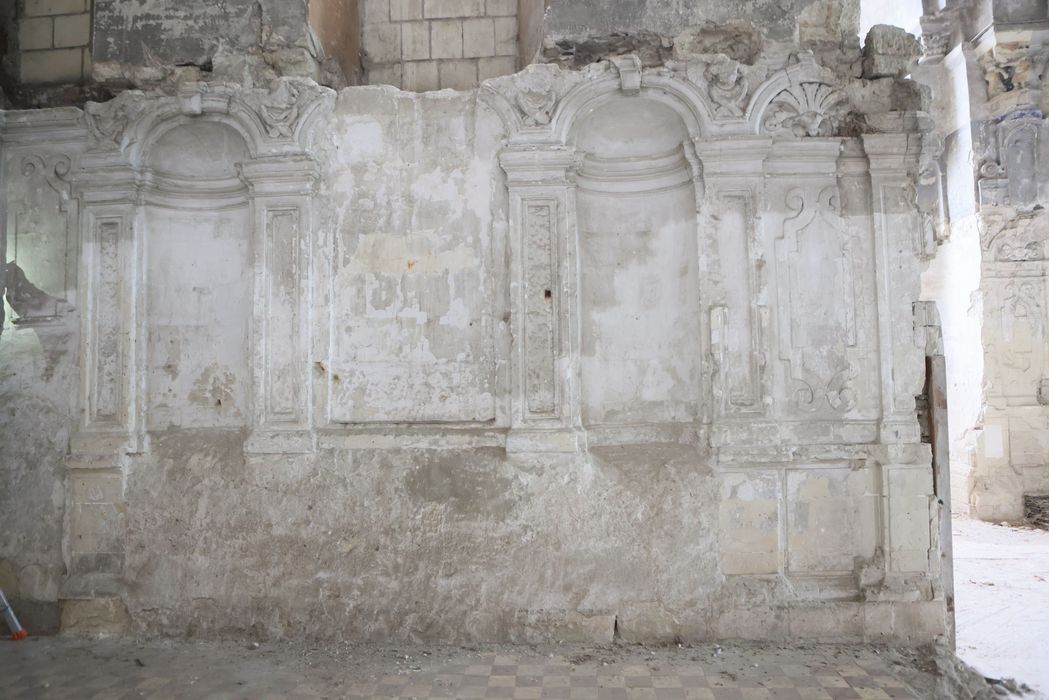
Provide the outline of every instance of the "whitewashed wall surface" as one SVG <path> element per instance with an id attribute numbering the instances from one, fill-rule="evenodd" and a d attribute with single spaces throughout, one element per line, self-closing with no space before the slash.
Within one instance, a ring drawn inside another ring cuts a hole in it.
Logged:
<path id="1" fill-rule="evenodd" d="M 21 600 L 61 601 L 63 627 L 179 635 L 474 640 L 873 639 L 928 642 L 949 629 L 937 527 L 941 507 L 916 413 L 935 310 L 918 301 L 922 266 L 933 248 L 929 211 L 917 205 L 925 123 L 918 88 L 892 77 L 847 78 L 824 67 L 810 52 L 748 65 L 702 54 L 648 69 L 631 55 L 575 71 L 540 64 L 466 92 L 406 93 L 387 86 L 330 91 L 304 79 L 281 79 L 265 90 L 186 82 L 175 92 L 134 92 L 86 108 L 4 113 L 2 133 L 7 259 L 23 274 L 1 338 L 4 462 L 21 482 L 6 546 L 26 552 L 0 566 Z M 57 516 L 16 523 L 30 509 Z"/>

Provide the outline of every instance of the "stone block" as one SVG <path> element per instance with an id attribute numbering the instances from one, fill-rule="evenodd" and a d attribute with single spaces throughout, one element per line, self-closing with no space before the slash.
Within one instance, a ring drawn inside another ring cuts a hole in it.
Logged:
<path id="1" fill-rule="evenodd" d="M 494 24 L 493 20 L 489 18 L 463 20 L 462 26 L 462 42 L 463 56 L 469 58 L 491 57 L 495 55 Z"/>
<path id="2" fill-rule="evenodd" d="M 516 72 L 516 60 L 514 57 L 498 56 L 497 57 L 481 58 L 478 63 L 478 76 L 479 82 L 489 79 L 512 74 Z"/>
<path id="3" fill-rule="evenodd" d="M 495 26 L 493 21 L 488 17 L 474 20 L 463 20 L 463 57 L 468 58 L 486 58 L 495 56 Z"/>
<path id="4" fill-rule="evenodd" d="M 614 636 L 615 616 L 610 614 L 582 614 L 574 610 L 544 609 L 542 610 L 517 610 L 509 624 L 511 641 L 525 644 L 559 642 L 572 643 L 610 643 Z"/>
<path id="5" fill-rule="evenodd" d="M 789 609 L 787 615 L 790 635 L 791 639 L 800 639 L 824 641 L 862 639 L 864 632 L 864 617 L 862 605 L 851 603 L 834 604 L 825 602 L 815 605 L 798 605 Z"/>
<path id="6" fill-rule="evenodd" d="M 491 17 L 504 16 L 512 16 L 516 18 L 518 11 L 518 4 L 517 0 L 487 0 L 486 5 L 486 15 Z"/>
<path id="7" fill-rule="evenodd" d="M 494 54 L 497 56 L 516 56 L 517 52 L 518 26 L 517 19 L 512 17 L 506 18 L 496 18 L 493 20 L 494 24 Z"/>
<path id="8" fill-rule="evenodd" d="M 21 51 L 52 48 L 53 21 L 50 17 L 24 18 L 19 25 L 19 43 Z"/>
<path id="9" fill-rule="evenodd" d="M 70 477 L 71 495 L 75 504 L 109 504 L 120 503 L 124 502 L 123 481 L 121 474 L 97 473 L 77 474 Z"/>
<path id="10" fill-rule="evenodd" d="M 680 628 L 675 617 L 662 606 L 654 603 L 643 603 L 627 606 L 619 611 L 616 619 L 619 636 L 624 643 L 661 643 L 668 644 L 674 642 L 680 635 Z"/>
<path id="11" fill-rule="evenodd" d="M 367 84 L 372 85 L 391 85 L 400 88 L 402 85 L 402 67 L 404 64 L 399 63 L 376 66 L 368 70 L 367 77 Z"/>
<path id="12" fill-rule="evenodd" d="M 779 539 L 778 522 L 779 500 L 776 478 L 771 474 L 761 475 L 725 474 L 718 518 L 721 535 L 720 557 L 722 572 L 727 575 L 755 575 L 776 573 L 779 569 Z"/>
<path id="13" fill-rule="evenodd" d="M 21 80 L 26 83 L 36 84 L 47 83 L 66 83 L 80 81 L 82 74 L 82 51 L 78 48 L 73 49 L 55 49 L 23 52 L 21 59 Z"/>
<path id="14" fill-rule="evenodd" d="M 93 636 L 116 636 L 126 633 L 130 626 L 130 619 L 124 600 L 113 597 L 103 598 L 67 600 L 61 601 L 61 630 L 62 634 Z"/>
<path id="15" fill-rule="evenodd" d="M 424 60 L 430 58 L 430 22 L 410 22 L 401 24 L 401 55 L 403 60 Z"/>
<path id="16" fill-rule="evenodd" d="M 867 601 L 863 607 L 864 623 L 864 635 L 866 640 L 873 641 L 882 641 L 891 637 L 893 633 L 893 607 L 894 603 L 886 602 Z"/>
<path id="17" fill-rule="evenodd" d="M 88 12 L 75 15 L 59 16 L 54 19 L 54 47 L 74 47 L 85 46 L 90 43 L 91 27 L 91 16 Z"/>
<path id="18" fill-rule="evenodd" d="M 863 77 L 870 79 L 885 77 L 903 77 L 909 73 L 911 65 L 921 54 L 921 43 L 913 36 L 902 29 L 888 25 L 875 25 L 869 31 L 865 41 L 863 63 Z"/>
<path id="19" fill-rule="evenodd" d="M 435 59 L 452 58 L 462 58 L 464 49 L 463 24 L 460 20 L 436 20 L 431 23 L 430 56 Z"/>
<path id="20" fill-rule="evenodd" d="M 477 76 L 477 62 L 473 60 L 448 60 L 440 63 L 439 70 L 440 87 L 444 89 L 465 90 L 476 87 L 478 81 Z"/>
<path id="21" fill-rule="evenodd" d="M 893 625 L 893 638 L 899 641 L 924 643 L 939 636 L 945 635 L 947 630 L 947 615 L 945 603 L 941 599 L 931 601 L 903 602 L 894 602 Z"/>
<path id="22" fill-rule="evenodd" d="M 732 608 L 722 611 L 716 621 L 716 639 L 760 640 L 774 642 L 789 639 L 789 625 L 785 611 L 781 608 L 769 606 L 749 606 L 745 608 Z"/>
<path id="23" fill-rule="evenodd" d="M 368 27 L 368 31 L 363 33 L 363 42 L 362 49 L 365 55 L 365 61 L 370 64 L 393 63 L 398 62 L 401 58 L 401 27 L 396 24 L 379 24 Z"/>
<path id="24" fill-rule="evenodd" d="M 426 19 L 447 18 L 481 17 L 485 14 L 484 0 L 424 0 L 424 15 Z"/>
<path id="25" fill-rule="evenodd" d="M 423 0 L 390 0 L 390 20 L 395 22 L 415 20 L 423 19 Z"/>
<path id="26" fill-rule="evenodd" d="M 391 11 L 390 0 L 364 0 L 361 6 L 362 24 L 365 25 L 380 24 L 389 22 L 391 18 Z"/>
<path id="27" fill-rule="evenodd" d="M 438 61 L 416 61 L 405 63 L 403 67 L 403 89 L 420 92 L 440 89 L 439 88 Z"/>
<path id="28" fill-rule="evenodd" d="M 26 0 L 25 6 L 24 17 L 30 17 L 81 13 L 90 10 L 87 4 L 88 0 Z"/>

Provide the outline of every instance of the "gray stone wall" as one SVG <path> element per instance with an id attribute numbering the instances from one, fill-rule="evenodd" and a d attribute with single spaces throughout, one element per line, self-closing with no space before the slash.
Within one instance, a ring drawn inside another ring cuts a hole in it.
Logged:
<path id="1" fill-rule="evenodd" d="M 131 3 L 120 0 L 96 0 L 93 45 L 96 79 L 142 83 L 164 79 L 178 66 L 192 66 L 229 73 L 236 80 L 238 65 L 270 66 L 279 74 L 319 77 L 320 49 L 309 34 L 307 0 L 224 0 L 220 2 L 159 0 Z M 246 77 L 241 66 L 240 79 Z"/>
<path id="2" fill-rule="evenodd" d="M 840 41 L 842 31 L 854 27 L 853 34 L 858 30 L 859 0 L 763 0 L 749 1 L 701 0 L 697 2 L 677 2 L 673 0 L 619 0 L 612 2 L 601 0 L 551 0 L 546 18 L 546 35 L 554 40 L 605 36 L 618 33 L 650 32 L 671 37 L 680 33 L 683 28 L 695 25 L 716 25 L 738 22 L 752 25 L 773 41 L 791 41 L 799 37 L 799 27 L 831 17 L 836 21 L 844 15 L 845 21 L 838 31 L 829 35 L 832 41 Z"/>
<path id="3" fill-rule="evenodd" d="M 18 23 L 17 45 L 19 50 L 18 61 L 18 81 L 28 84 L 76 83 L 91 77 L 92 57 L 90 46 L 92 30 L 92 0 L 25 0 Z"/>

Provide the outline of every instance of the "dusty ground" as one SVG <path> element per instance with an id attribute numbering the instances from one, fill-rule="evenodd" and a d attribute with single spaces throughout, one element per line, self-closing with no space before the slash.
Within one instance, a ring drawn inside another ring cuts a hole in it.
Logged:
<path id="1" fill-rule="evenodd" d="M 715 645 L 651 648 L 636 646 L 582 647 L 525 647 L 359 646 L 344 644 L 265 643 L 261 645 L 227 642 L 105 640 L 94 641 L 52 637 L 0 643 L 0 696 L 34 698 L 374 698 L 700 698 L 706 700 L 795 700 L 984 699 L 996 696 L 981 680 L 940 653 L 864 646 L 810 645 L 781 646 Z"/>
<path id="2" fill-rule="evenodd" d="M 1011 677 L 1027 683 L 1043 697 L 1049 697 L 1049 531 L 1003 526 L 956 517 L 953 524 L 955 565 L 957 652 L 959 657 L 987 677 Z"/>

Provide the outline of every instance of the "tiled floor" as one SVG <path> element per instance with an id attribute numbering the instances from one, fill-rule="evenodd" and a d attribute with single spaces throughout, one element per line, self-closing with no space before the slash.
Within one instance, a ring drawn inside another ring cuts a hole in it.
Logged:
<path id="1" fill-rule="evenodd" d="M 261 644 L 178 642 L 89 641 L 58 638 L 31 639 L 20 642 L 0 642 L 0 696 L 15 698 L 392 698 L 550 698 L 573 699 L 614 698 L 734 700 L 879 700 L 920 697 L 899 677 L 900 657 L 876 648 L 805 645 L 801 648 L 709 645 L 665 648 L 623 647 L 382 647 L 345 645 Z"/>

